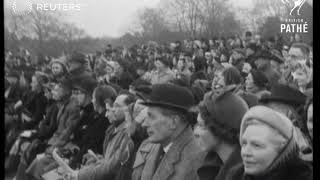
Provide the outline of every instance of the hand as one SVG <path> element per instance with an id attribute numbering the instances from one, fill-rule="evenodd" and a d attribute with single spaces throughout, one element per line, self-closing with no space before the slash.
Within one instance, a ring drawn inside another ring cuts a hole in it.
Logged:
<path id="1" fill-rule="evenodd" d="M 97 153 L 95 158 L 92 154 L 88 153 L 86 153 L 83 157 L 82 164 L 86 164 L 87 165 L 92 164 L 97 162 L 98 160 L 103 159 L 103 156 L 99 154 L 98 155 Z"/>
<path id="2" fill-rule="evenodd" d="M 78 175 L 79 171 L 75 171 L 71 173 L 64 174 L 63 179 L 66 180 L 77 180 L 78 179 Z"/>

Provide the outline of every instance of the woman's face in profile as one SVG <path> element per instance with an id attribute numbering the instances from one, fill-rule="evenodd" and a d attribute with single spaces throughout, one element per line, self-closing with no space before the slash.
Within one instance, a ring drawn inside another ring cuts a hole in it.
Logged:
<path id="1" fill-rule="evenodd" d="M 256 124 L 258 125 L 252 125 L 248 126 L 243 135 L 240 142 L 241 146 L 241 154 L 244 166 L 244 169 L 247 174 L 254 175 L 258 175 L 266 171 L 270 166 L 278 154 L 281 144 L 277 142 L 281 139 L 276 136 L 272 129 L 264 125 Z"/>

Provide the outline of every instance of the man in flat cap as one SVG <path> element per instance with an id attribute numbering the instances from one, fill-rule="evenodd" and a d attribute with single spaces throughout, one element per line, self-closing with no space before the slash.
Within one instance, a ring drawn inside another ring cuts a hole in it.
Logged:
<path id="1" fill-rule="evenodd" d="M 169 84 L 158 84 L 152 86 L 152 91 L 147 101 L 145 101 L 141 104 L 147 106 L 147 117 L 142 125 L 146 129 L 149 136 L 147 140 L 142 143 L 137 152 L 136 158 L 133 167 L 132 180 L 180 180 L 197 179 L 197 175 L 196 171 L 200 164 L 200 158 L 202 154 L 200 148 L 195 141 L 188 116 L 188 111 L 194 104 L 194 98 L 191 92 L 186 88 L 180 86 Z"/>

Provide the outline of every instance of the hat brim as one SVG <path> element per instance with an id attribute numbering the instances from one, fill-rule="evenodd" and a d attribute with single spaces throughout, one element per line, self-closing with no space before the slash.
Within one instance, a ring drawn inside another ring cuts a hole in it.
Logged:
<path id="1" fill-rule="evenodd" d="M 263 103 L 274 102 L 281 102 L 287 104 L 296 106 L 299 105 L 304 104 L 304 102 L 302 101 L 300 101 L 296 99 L 292 99 L 286 98 L 275 96 L 271 96 L 267 97 L 264 97 L 259 100 L 259 101 Z"/>
<path id="2" fill-rule="evenodd" d="M 177 105 L 172 104 L 168 103 L 160 102 L 150 101 L 147 101 L 139 103 L 141 104 L 148 107 L 161 107 L 169 109 L 174 109 L 180 111 L 188 112 L 189 110 L 188 108 Z"/>

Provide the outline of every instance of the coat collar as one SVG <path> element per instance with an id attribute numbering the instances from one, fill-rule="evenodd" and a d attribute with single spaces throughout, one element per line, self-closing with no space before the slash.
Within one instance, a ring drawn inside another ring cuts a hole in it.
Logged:
<path id="1" fill-rule="evenodd" d="M 169 150 L 165 155 L 154 175 L 153 178 L 155 180 L 165 180 L 169 178 L 174 172 L 175 171 L 174 164 L 178 162 L 180 160 L 182 152 L 187 143 L 191 141 L 193 137 L 193 135 L 192 131 L 190 127 L 186 127 L 177 138 L 173 141 L 172 145 Z"/>

